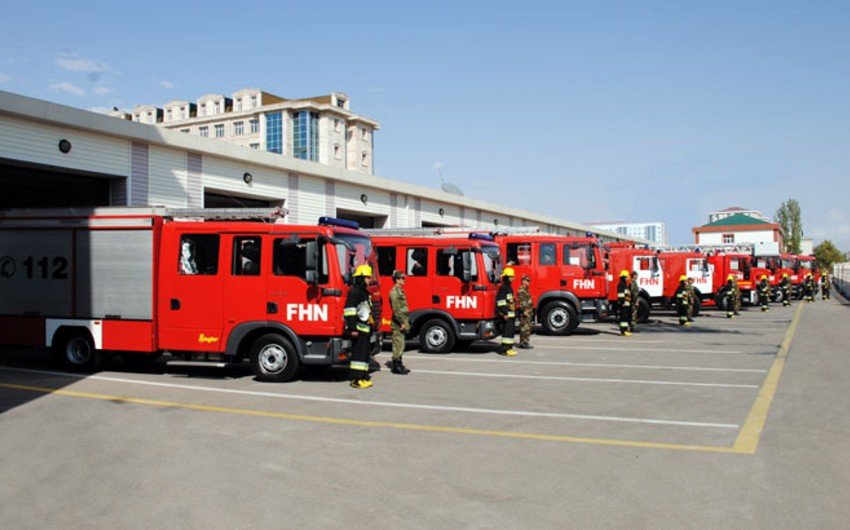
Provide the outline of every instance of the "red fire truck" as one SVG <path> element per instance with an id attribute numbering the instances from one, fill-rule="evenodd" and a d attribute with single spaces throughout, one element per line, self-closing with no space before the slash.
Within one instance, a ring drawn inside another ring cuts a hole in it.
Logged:
<path id="1" fill-rule="evenodd" d="M 717 253 L 713 252 L 708 256 L 709 263 L 714 269 L 714 282 L 715 302 L 718 308 L 722 310 L 726 309 L 725 299 L 727 278 L 730 274 L 735 276 L 740 291 L 743 303 L 750 304 L 756 304 L 755 280 L 752 274 L 752 257 L 750 253 L 721 251 Z"/>
<path id="2" fill-rule="evenodd" d="M 658 254 L 658 259 L 663 270 L 664 288 L 662 304 L 666 307 L 674 307 L 676 298 L 675 294 L 679 284 L 679 280 L 682 275 L 693 280 L 693 285 L 696 296 L 696 303 L 693 309 L 694 315 L 699 314 L 702 304 L 712 299 L 715 289 L 714 268 L 705 255 L 698 251 L 666 251 Z"/>
<path id="3" fill-rule="evenodd" d="M 475 340 L 495 338 L 499 332 L 495 317 L 495 301 L 501 269 L 499 248 L 489 235 L 477 233 L 455 233 L 434 229 L 369 230 L 376 248 L 382 295 L 384 301 L 382 331 L 389 331 L 392 312 L 389 303 L 389 292 L 393 285 L 392 272 L 398 269 L 407 275 L 405 291 L 410 309 L 410 336 L 417 336 L 423 352 L 441 353 L 450 352 L 457 342 L 464 346 Z"/>
<path id="4" fill-rule="evenodd" d="M 530 233 L 525 235 L 517 233 L 496 234 L 496 240 L 499 245 L 506 264 L 513 266 L 516 273 L 515 291 L 523 274 L 531 276 L 531 292 L 536 310 L 536 317 L 547 333 L 557 335 L 570 334 L 579 324 L 580 320 L 598 320 L 608 313 L 608 287 L 602 247 L 598 239 L 591 237 L 573 237 Z"/>
<path id="5" fill-rule="evenodd" d="M 609 290 L 608 299 L 612 312 L 616 311 L 618 302 L 617 287 L 619 275 L 622 270 L 636 271 L 638 275 L 639 294 L 638 305 L 638 322 L 646 322 L 649 318 L 653 304 L 657 304 L 663 299 L 664 277 L 661 265 L 654 250 L 647 248 L 640 248 L 631 243 L 618 243 L 606 243 L 607 254 Z"/>
<path id="6" fill-rule="evenodd" d="M 350 342 L 343 337 L 343 309 L 351 273 L 359 263 L 374 263 L 371 240 L 351 223 L 323 217 L 319 226 L 281 225 L 282 215 L 260 210 L 195 210 L 156 208 L 99 208 L 91 210 L 0 211 L 0 343 L 50 348 L 69 369 L 96 370 L 111 353 L 119 351 L 124 358 L 152 359 L 165 351 L 184 363 L 203 362 L 221 365 L 249 360 L 258 380 L 283 381 L 294 378 L 300 365 L 329 365 L 347 362 Z M 376 300 L 376 319 L 380 318 L 380 300 Z M 375 285 L 373 297 L 381 297 Z"/>

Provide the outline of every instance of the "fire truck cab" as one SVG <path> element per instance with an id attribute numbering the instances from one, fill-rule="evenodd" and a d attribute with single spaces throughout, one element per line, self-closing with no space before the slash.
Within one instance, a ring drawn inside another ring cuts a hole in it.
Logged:
<path id="1" fill-rule="evenodd" d="M 447 353 L 457 344 L 466 345 L 475 340 L 494 338 L 500 333 L 500 326 L 495 317 L 495 301 L 501 269 L 500 249 L 489 235 L 474 233 L 452 234 L 430 229 L 369 230 L 376 248 L 383 304 L 381 330 L 389 332 L 393 312 L 389 302 L 389 292 L 393 286 L 392 271 L 397 270 L 406 273 L 405 292 L 410 310 L 410 336 L 417 337 L 422 351 L 432 353 Z"/>
<path id="2" fill-rule="evenodd" d="M 536 318 L 548 334 L 565 335 L 572 333 L 582 320 L 598 320 L 608 313 L 608 287 L 601 243 L 594 237 L 574 237 L 539 234 L 513 235 L 495 234 L 506 263 L 515 269 L 516 277 L 514 289 L 518 288 L 520 278 L 527 273 L 531 279 L 531 292 L 535 307 Z"/>
<path id="3" fill-rule="evenodd" d="M 371 239 L 350 223 L 323 217 L 319 226 L 282 225 L 282 212 L 236 209 L 207 210 L 155 208 L 98 208 L 90 210 L 0 211 L 0 256 L 12 263 L 0 281 L 0 343 L 50 348 L 68 368 L 87 371 L 97 370 L 112 353 L 146 361 L 166 352 L 181 363 L 210 362 L 223 366 L 248 359 L 258 380 L 283 381 L 294 378 L 300 365 L 332 365 L 347 362 L 350 343 L 344 336 L 343 309 L 352 271 L 360 263 L 374 263 Z M 375 286 L 376 318 L 380 318 L 379 294 Z"/>
<path id="4" fill-rule="evenodd" d="M 722 310 L 727 309 L 725 300 L 727 279 L 730 274 L 735 276 L 741 295 L 742 303 L 755 304 L 756 300 L 755 281 L 752 275 L 752 254 L 732 252 L 724 252 L 710 255 L 708 259 L 714 270 L 714 282 L 715 302 L 718 308 Z"/>
<path id="5" fill-rule="evenodd" d="M 658 254 L 658 258 L 664 271 L 664 285 L 663 302 L 666 307 L 673 307 L 676 302 L 675 294 L 679 284 L 679 278 L 683 275 L 693 280 L 693 285 L 696 296 L 696 303 L 693 309 L 694 315 L 699 314 L 703 302 L 711 300 L 715 291 L 714 280 L 714 267 L 709 261 L 706 256 L 699 252 L 662 252 Z"/>
<path id="6" fill-rule="evenodd" d="M 608 300 L 612 311 L 616 311 L 618 301 L 617 290 L 617 284 L 619 273 L 623 270 L 636 271 L 639 289 L 638 310 L 638 322 L 647 322 L 650 316 L 653 303 L 657 303 L 663 298 L 664 280 L 664 271 L 655 251 L 647 248 L 637 248 L 634 244 L 624 243 L 610 243 L 606 245 L 607 252 L 609 289 Z"/>

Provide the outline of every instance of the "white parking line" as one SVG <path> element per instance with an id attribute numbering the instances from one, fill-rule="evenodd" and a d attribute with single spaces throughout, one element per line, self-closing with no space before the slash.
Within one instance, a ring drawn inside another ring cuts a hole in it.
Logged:
<path id="1" fill-rule="evenodd" d="M 643 424 L 650 425 L 658 425 L 728 429 L 737 429 L 740 425 L 732 424 L 663 419 L 577 414 L 477 408 L 376 401 L 366 401 L 358 399 L 349 399 L 299 395 L 229 389 L 213 388 L 203 386 L 156 382 L 94 375 L 88 376 L 63 372 L 34 370 L 0 366 L 0 370 L 67 377 L 82 380 L 95 380 L 167 388 L 229 394 L 319 402 L 325 402 L 352 405 L 439 411 L 472 413 L 494 415 L 536 417 Z"/>
<path id="2" fill-rule="evenodd" d="M 736 354 L 742 354 L 747 352 L 732 350 L 709 350 L 687 349 L 670 349 L 656 348 L 612 347 L 573 346 L 564 345 L 562 346 L 546 346 L 546 348 L 551 349 L 576 350 L 582 351 L 587 350 L 597 350 L 616 351 L 633 352 L 637 351 L 646 352 L 664 352 L 687 353 L 713 353 Z"/>
<path id="3" fill-rule="evenodd" d="M 573 377 L 565 376 L 548 376 L 524 375 L 497 373 L 490 373 L 447 371 L 423 370 L 416 370 L 416 373 L 443 375 L 470 376 L 490 378 L 503 378 L 560 381 L 611 383 L 657 385 L 732 388 L 758 389 L 760 385 L 748 384 L 712 383 L 647 380 L 603 378 Z"/>
<path id="4" fill-rule="evenodd" d="M 590 342 L 594 343 L 601 342 L 617 342 L 622 343 L 623 339 L 621 338 L 608 339 L 600 338 L 596 339 L 576 338 L 572 336 L 556 337 L 550 337 L 535 336 L 531 339 L 534 343 L 543 342 L 555 342 L 559 343 L 568 342 Z M 669 343 L 672 341 L 652 340 L 639 340 L 640 344 L 661 343 Z"/>
<path id="5" fill-rule="evenodd" d="M 576 362 L 532 361 L 496 358 L 480 359 L 472 359 L 426 354 L 404 354 L 406 359 L 413 358 L 419 360 L 432 360 L 450 362 L 508 363 L 515 364 L 590 367 L 665 370 L 696 371 L 727 372 L 752 373 L 766 374 L 767 369 L 727 368 L 700 367 L 653 365 L 622 364 L 606 363 L 592 363 Z"/>

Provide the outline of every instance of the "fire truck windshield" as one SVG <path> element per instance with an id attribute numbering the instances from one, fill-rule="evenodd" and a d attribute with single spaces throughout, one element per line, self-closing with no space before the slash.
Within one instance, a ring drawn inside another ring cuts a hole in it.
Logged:
<path id="1" fill-rule="evenodd" d="M 813 261 L 809 260 L 800 260 L 800 264 L 801 268 L 809 270 L 813 270 Z"/>
<path id="2" fill-rule="evenodd" d="M 501 268 L 499 247 L 495 245 L 484 245 L 481 247 L 485 270 L 488 278 L 492 283 L 496 283 L 501 274 Z"/>
<path id="3" fill-rule="evenodd" d="M 335 234 L 333 241 L 335 246 L 340 270 L 347 283 L 351 274 L 359 264 L 369 264 L 373 265 L 373 273 L 377 270 L 373 262 L 374 260 L 372 242 L 368 237 L 348 234 Z"/>

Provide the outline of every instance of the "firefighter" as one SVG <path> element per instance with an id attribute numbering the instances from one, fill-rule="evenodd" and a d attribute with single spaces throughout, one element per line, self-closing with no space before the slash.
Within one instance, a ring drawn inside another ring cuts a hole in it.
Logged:
<path id="1" fill-rule="evenodd" d="M 696 292 L 693 286 L 694 279 L 689 277 L 686 282 L 686 291 L 688 298 L 689 303 L 687 309 L 687 322 L 693 322 L 694 320 L 693 315 L 696 304 Z"/>
<path id="2" fill-rule="evenodd" d="M 624 269 L 619 273 L 619 282 L 617 288 L 619 311 L 619 329 L 622 336 L 631 336 L 630 328 L 631 314 L 631 293 L 630 286 L 628 281 L 629 277 L 629 272 Z"/>
<path id="3" fill-rule="evenodd" d="M 824 273 L 821 277 L 821 288 L 822 300 L 826 300 L 830 299 L 830 289 L 831 287 L 830 282 L 829 273 Z"/>
<path id="4" fill-rule="evenodd" d="M 520 342 L 518 347 L 522 349 L 533 349 L 533 346 L 529 343 L 534 321 L 534 310 L 532 297 L 530 291 L 530 283 L 531 279 L 528 274 L 523 274 L 521 281 L 521 285 L 517 292 L 517 300 L 519 312 L 520 332 Z"/>
<path id="5" fill-rule="evenodd" d="M 691 324 L 688 320 L 688 308 L 690 304 L 690 297 L 687 292 L 687 275 L 681 275 L 679 279 L 679 285 L 675 293 L 679 323 L 680 326 L 688 326 Z"/>
<path id="6" fill-rule="evenodd" d="M 404 288 L 406 276 L 402 271 L 396 270 L 392 274 L 395 284 L 389 293 L 389 298 L 392 315 L 391 321 L 392 339 L 392 359 L 390 367 L 392 374 L 405 375 L 411 371 L 405 367 L 403 363 L 402 358 L 405 347 L 405 343 L 406 333 L 410 330 L 409 317 L 409 309 Z"/>
<path id="7" fill-rule="evenodd" d="M 763 313 L 769 310 L 769 300 L 770 288 L 767 275 L 762 274 L 759 282 L 757 285 L 757 292 L 759 304 Z"/>
<path id="8" fill-rule="evenodd" d="M 724 302 L 726 306 L 726 314 L 727 318 L 734 318 L 735 314 L 735 288 L 736 290 L 735 276 L 731 274 L 727 277 L 726 286 L 724 292 Z"/>
<path id="9" fill-rule="evenodd" d="M 364 264 L 358 266 L 352 275 L 353 283 L 348 293 L 344 310 L 344 320 L 352 341 L 350 365 L 351 387 L 359 389 L 369 388 L 373 385 L 369 372 L 371 338 L 374 331 L 374 320 L 372 314 L 372 304 L 371 297 L 367 289 L 372 280 L 372 271 L 371 266 Z"/>
<path id="10" fill-rule="evenodd" d="M 631 318 L 629 327 L 629 331 L 633 333 L 636 332 L 636 328 L 638 319 L 639 299 L 639 284 L 637 271 L 632 271 L 630 274 L 630 299 L 632 303 L 631 306 Z"/>
<path id="11" fill-rule="evenodd" d="M 740 289 L 737 282 L 737 277 L 732 276 L 733 282 L 733 312 L 735 316 L 739 315 L 741 307 L 742 297 Z"/>
<path id="12" fill-rule="evenodd" d="M 518 354 L 513 348 L 515 342 L 514 338 L 515 332 L 515 319 L 516 319 L 514 294 L 511 282 L 515 275 L 515 270 L 511 267 L 506 267 L 502 272 L 502 282 L 496 297 L 496 312 L 503 321 L 501 344 L 499 354 L 510 357 Z"/>
<path id="13" fill-rule="evenodd" d="M 806 273 L 803 283 L 803 287 L 804 295 L 808 303 L 814 302 L 814 282 L 812 278 L 812 273 Z"/>
<path id="14" fill-rule="evenodd" d="M 790 306 L 790 282 L 787 273 L 783 273 L 782 279 L 780 283 L 780 292 L 782 293 L 783 305 L 785 307 Z"/>

